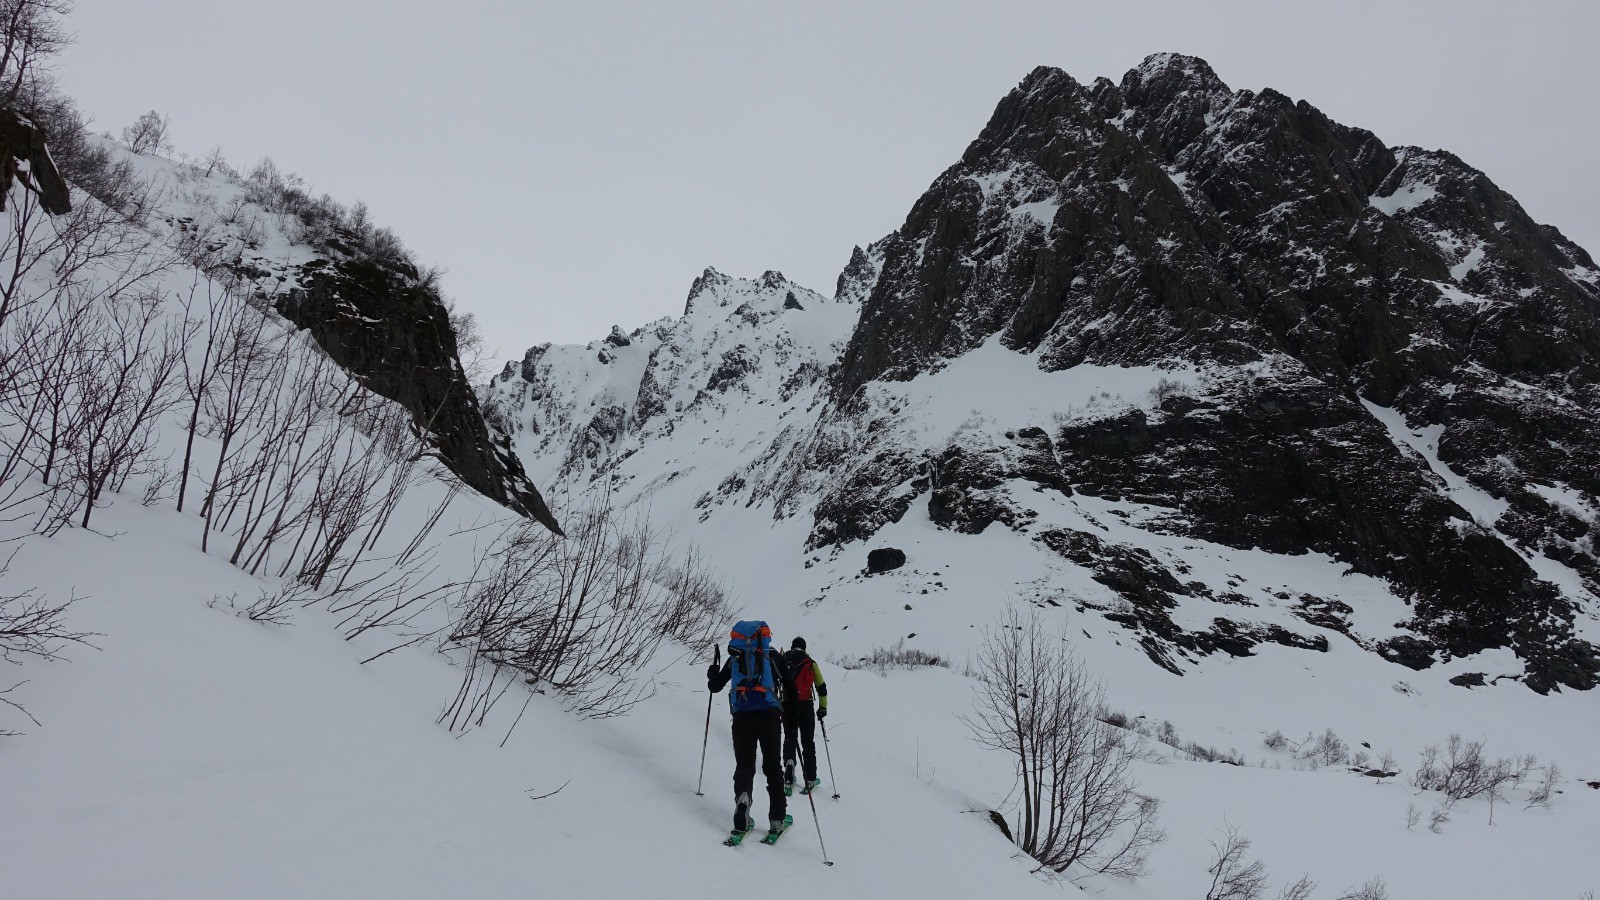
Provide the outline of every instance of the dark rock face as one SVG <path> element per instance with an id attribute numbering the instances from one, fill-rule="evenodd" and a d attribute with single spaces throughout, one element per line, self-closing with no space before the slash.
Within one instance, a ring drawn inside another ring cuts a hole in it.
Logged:
<path id="1" fill-rule="evenodd" d="M 317 260 L 301 268 L 300 283 L 307 286 L 276 297 L 277 310 L 291 321 L 308 330 L 325 352 L 372 391 L 408 408 L 419 428 L 430 435 L 441 459 L 468 485 L 512 510 L 533 517 L 558 534 L 562 531 L 504 437 L 493 437 L 459 363 L 454 332 L 437 292 L 418 283 L 417 274 L 408 264 L 380 262 L 331 253 L 335 261 Z"/>
<path id="2" fill-rule="evenodd" d="M 759 362 L 759 357 L 750 347 L 741 344 L 724 353 L 718 366 L 710 375 L 705 386 L 705 390 L 719 393 L 727 391 L 729 387 L 741 381 L 747 374 L 755 369 Z"/>
<path id="3" fill-rule="evenodd" d="M 861 300 L 870 294 L 879 276 L 883 260 L 883 248 L 887 238 L 874 244 L 866 250 L 858 246 L 853 248 L 851 257 L 837 280 L 835 298 Z"/>
<path id="4" fill-rule="evenodd" d="M 1273 91 L 1232 91 L 1199 59 L 1159 54 L 1116 82 L 1081 84 L 1057 69 L 1039 68 L 1001 102 L 982 133 L 914 206 L 902 227 L 875 246 L 882 264 L 857 249 L 838 289 L 867 289 L 857 330 L 830 379 L 836 403 L 849 411 L 871 381 L 907 381 L 995 338 L 1052 372 L 1079 366 L 1179 365 L 1218 374 L 1200 397 L 1176 391 L 1157 407 L 1034 433 L 992 453 L 955 445 L 926 459 L 880 447 L 818 505 L 814 545 L 866 537 L 910 503 L 895 487 L 920 476 L 934 521 L 961 532 L 1030 521 L 996 486 L 1018 476 L 1052 489 L 1147 503 L 1174 511 L 1160 527 L 1241 548 L 1327 553 L 1361 573 L 1387 578 L 1413 606 L 1412 637 L 1373 648 L 1406 666 L 1508 645 L 1526 662 L 1529 687 L 1593 687 L 1600 669 L 1596 648 L 1573 637 L 1574 603 L 1537 575 L 1526 557 L 1539 555 L 1573 570 L 1589 595 L 1600 597 L 1600 363 L 1600 271 L 1588 253 L 1529 216 L 1485 176 L 1447 152 L 1387 147 L 1372 133 L 1333 122 L 1313 107 Z M 1140 610 L 1159 611 L 1170 584 L 1089 552 Z M 1459 478 L 1505 504 L 1496 521 L 1479 521 L 1450 498 L 1440 475 Z M 1169 648 L 1237 647 L 1233 637 L 1163 634 L 1157 612 L 1146 612 L 1139 627 Z M 1396 434 L 1433 434 L 1440 474 Z"/>
<path id="5" fill-rule="evenodd" d="M 1107 618 L 1138 634 L 1139 644 L 1152 661 L 1178 675 L 1185 674 L 1176 661 L 1223 652 L 1236 657 L 1253 655 L 1252 647 L 1263 642 L 1323 652 L 1329 650 L 1326 636 L 1306 637 L 1277 625 L 1244 625 L 1219 616 L 1205 631 L 1185 631 L 1172 620 L 1170 613 L 1179 606 L 1177 597 L 1204 597 L 1219 601 L 1254 605 L 1245 598 L 1218 597 L 1198 582 L 1181 583 L 1174 573 L 1144 549 L 1112 544 L 1089 532 L 1050 529 L 1039 534 L 1035 539 L 1065 558 L 1090 570 L 1095 581 L 1113 590 L 1125 603 L 1124 607 L 1105 610 Z"/>
<path id="6" fill-rule="evenodd" d="M 901 550 L 890 547 L 876 548 L 869 552 L 867 560 L 867 573 L 875 574 L 894 570 L 904 565 L 906 561 L 906 554 Z"/>
<path id="7" fill-rule="evenodd" d="M 41 208 L 51 215 L 62 215 L 71 211 L 70 192 L 46 147 L 46 135 L 13 109 L 0 108 L 0 210 L 2 210 L 13 186 L 18 180 L 39 197 Z"/>

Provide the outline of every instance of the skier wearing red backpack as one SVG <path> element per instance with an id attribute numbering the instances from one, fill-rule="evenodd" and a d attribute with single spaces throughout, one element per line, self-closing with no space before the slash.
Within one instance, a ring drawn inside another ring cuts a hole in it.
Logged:
<path id="1" fill-rule="evenodd" d="M 782 738 L 782 689 L 790 681 L 781 653 L 771 649 L 771 630 L 764 621 L 740 621 L 733 626 L 728 647 L 728 658 L 721 667 L 713 664 L 707 669 L 708 689 L 715 694 L 731 681 L 730 702 L 735 759 L 734 786 L 736 801 L 733 830 L 725 843 L 736 846 L 753 827 L 754 819 L 750 816 L 756 752 L 760 750 L 769 799 L 769 833 L 766 840 L 772 843 L 793 820 L 786 815 L 786 801 L 780 761 Z"/>
<path id="2" fill-rule="evenodd" d="M 798 747 L 805 783 L 800 793 L 808 794 L 819 785 L 814 737 L 817 720 L 827 717 L 828 690 L 819 665 L 808 654 L 804 637 L 796 637 L 783 659 L 790 679 L 787 683 L 784 704 L 784 753 L 785 792 L 792 791 L 795 780 L 795 764 Z M 813 698 L 819 706 L 813 714 Z"/>

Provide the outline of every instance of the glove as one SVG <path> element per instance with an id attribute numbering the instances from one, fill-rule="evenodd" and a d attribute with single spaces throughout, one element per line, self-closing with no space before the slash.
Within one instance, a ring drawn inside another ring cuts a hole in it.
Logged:
<path id="1" fill-rule="evenodd" d="M 823 707 L 818 710 L 817 716 L 819 720 L 826 718 L 828 711 L 826 707 Z"/>
<path id="2" fill-rule="evenodd" d="M 714 664 L 708 664 L 707 675 L 708 681 L 712 681 L 716 680 L 720 672 L 720 667 Z"/>

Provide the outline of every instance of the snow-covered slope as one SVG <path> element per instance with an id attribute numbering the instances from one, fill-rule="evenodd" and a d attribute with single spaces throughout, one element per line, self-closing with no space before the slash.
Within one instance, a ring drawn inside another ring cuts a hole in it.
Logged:
<path id="1" fill-rule="evenodd" d="M 822 296 L 770 271 L 756 280 L 734 279 L 709 268 L 692 284 L 682 317 L 661 320 L 626 334 L 618 327 L 607 338 L 582 346 L 538 345 L 529 350 L 520 365 L 510 362 L 489 387 L 484 401 L 491 417 L 512 435 L 537 484 L 585 486 L 618 460 L 645 453 L 629 465 L 630 478 L 649 471 L 644 483 L 675 481 L 694 471 L 719 471 L 718 478 L 748 463 L 755 443 L 783 429 L 793 412 L 813 406 L 825 368 L 837 359 L 856 322 L 859 298 Z"/>
<path id="2" fill-rule="evenodd" d="M 123 503 L 107 510 L 107 537 L 75 530 L 20 559 L 16 576 L 56 589 L 69 580 L 85 595 L 71 621 L 100 632 L 98 651 L 74 650 L 69 664 L 27 664 L 15 672 L 41 725 L 0 743 L 0 856 L 9 896 L 35 898 L 517 897 L 701 897 L 725 882 L 759 882 L 766 897 L 1061 897 L 1078 889 L 1037 879 L 980 810 L 1006 793 L 1010 774 L 973 743 L 956 715 L 968 711 L 968 679 L 945 669 L 846 672 L 829 664 L 831 773 L 816 804 L 832 868 L 824 867 L 809 804 L 796 808 L 797 830 L 775 846 L 718 847 L 730 809 L 726 702 L 715 700 L 703 798 L 695 796 L 705 698 L 699 664 L 684 662 L 661 674 L 662 693 L 627 717 L 595 723 L 575 719 L 539 695 L 501 747 L 522 702 L 505 703 L 487 724 L 457 738 L 433 722 L 459 680 L 446 660 L 418 647 L 360 664 L 383 647 L 343 642 L 326 613 L 303 610 L 288 627 L 255 623 L 209 603 L 218 592 L 253 596 L 260 583 L 198 553 L 183 516 Z M 1309 872 L 1330 896 L 1382 874 L 1394 897 L 1576 897 L 1595 886 L 1588 846 L 1600 825 L 1598 793 L 1570 780 L 1551 811 L 1501 803 L 1491 827 L 1483 802 L 1459 804 L 1438 835 L 1425 827 L 1433 804 L 1394 779 L 1380 785 L 1335 767 L 1313 772 L 1260 742 L 1275 727 L 1295 738 L 1332 726 L 1347 740 L 1393 749 L 1408 769 L 1419 746 L 1465 728 L 1501 753 L 1532 749 L 1555 756 L 1573 776 L 1595 776 L 1593 711 L 1570 694 L 1532 706 L 1522 697 L 1415 684 L 1407 694 L 1350 648 L 1335 648 L 1334 663 L 1312 673 L 1287 649 L 1214 667 L 1202 679 L 1178 679 L 1140 660 L 1095 652 L 1118 709 L 1172 719 L 1184 739 L 1243 752 L 1251 768 L 1182 760 L 1136 767 L 1143 789 L 1161 798 L 1168 839 L 1152 859 L 1152 876 L 1134 884 L 1092 878 L 1083 885 L 1103 896 L 1155 899 L 1203 894 L 1210 847 L 1225 822 L 1241 828 L 1279 879 Z M 876 583 L 856 600 L 893 615 L 895 601 L 930 604 L 909 577 Z M 921 561 L 941 553 L 954 538 L 928 526 L 896 535 Z M 495 514 L 493 506 L 463 496 L 451 520 Z M 1114 646 L 1115 633 L 1101 629 L 1084 647 Z M 1423 824 L 1406 829 L 1406 807 L 1421 807 Z M 1282 699 L 1270 716 L 1259 705 L 1265 692 Z M 956 593 L 969 587 L 939 576 Z"/>

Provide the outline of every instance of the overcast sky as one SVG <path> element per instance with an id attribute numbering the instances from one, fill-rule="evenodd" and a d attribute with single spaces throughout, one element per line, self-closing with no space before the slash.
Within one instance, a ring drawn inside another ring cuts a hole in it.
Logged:
<path id="1" fill-rule="evenodd" d="M 774 269 L 827 294 L 855 244 L 867 244 L 898 226 L 922 191 L 976 136 L 997 102 L 1037 64 L 1060 67 L 1081 81 L 1120 75 L 1154 51 L 1200 55 L 1233 89 L 1273 87 L 1388 142 L 1452 150 L 1519 198 L 1533 216 L 1600 252 L 1600 78 L 1595 67 L 1600 2 L 1364 0 L 870 2 L 534 2 L 374 0 L 80 0 L 68 23 L 79 39 L 61 57 L 61 81 L 99 128 L 115 132 L 149 108 L 167 114 L 178 150 L 197 157 L 218 144 L 240 168 L 267 156 L 343 202 L 361 200 L 425 262 L 446 267 L 445 289 L 481 318 L 502 358 L 544 341 L 583 342 L 680 312 L 690 281 L 707 265 L 740 277 Z"/>

